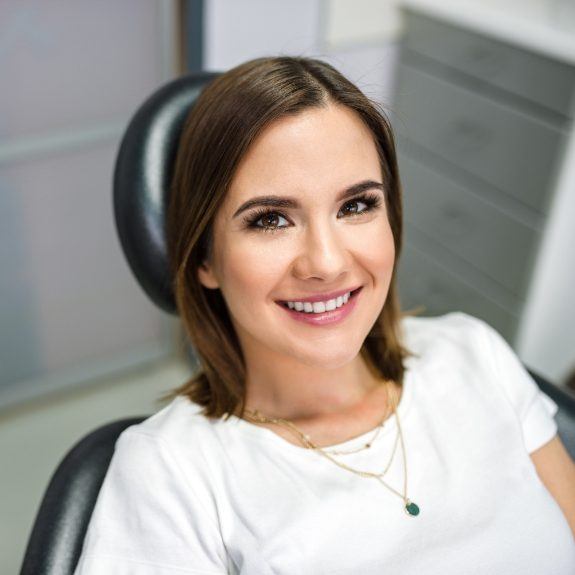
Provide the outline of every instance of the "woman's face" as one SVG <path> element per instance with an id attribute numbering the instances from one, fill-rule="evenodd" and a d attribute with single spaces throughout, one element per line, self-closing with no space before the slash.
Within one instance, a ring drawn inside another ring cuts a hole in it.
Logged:
<path id="1" fill-rule="evenodd" d="M 199 278 L 204 287 L 221 289 L 247 361 L 267 359 L 278 360 L 290 358 L 307 365 L 334 369 L 355 358 L 386 300 L 394 263 L 394 244 L 385 206 L 385 194 L 379 160 L 372 135 L 355 112 L 343 106 L 331 104 L 327 107 L 307 110 L 295 116 L 282 118 L 265 129 L 242 160 L 225 200 L 214 219 L 213 258 L 199 269 Z M 322 312 L 322 305 L 303 301 L 315 296 L 324 301 L 331 299 L 333 292 L 348 292 L 360 288 L 341 308 L 330 309 L 344 301 L 337 298 Z M 304 311 L 291 310 L 285 302 L 303 302 Z"/>

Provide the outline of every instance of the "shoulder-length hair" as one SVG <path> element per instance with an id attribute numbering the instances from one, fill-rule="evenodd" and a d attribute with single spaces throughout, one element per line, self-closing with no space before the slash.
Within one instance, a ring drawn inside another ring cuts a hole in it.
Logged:
<path id="1" fill-rule="evenodd" d="M 385 112 L 332 66 L 317 59 L 281 56 L 255 59 L 239 65 L 213 80 L 206 86 L 189 112 L 179 144 L 167 215 L 168 248 L 177 308 L 197 358 L 199 369 L 186 383 L 166 394 L 168 398 L 183 395 L 203 407 L 202 412 L 205 416 L 218 418 L 229 414 L 244 415 L 246 369 L 241 348 L 220 289 L 204 289 L 198 278 L 198 267 L 211 256 L 213 221 L 218 208 L 223 202 L 242 158 L 263 129 L 280 118 L 336 103 L 354 110 L 373 134 L 387 191 L 386 206 L 395 245 L 395 262 L 387 299 L 360 351 L 372 373 L 383 379 L 403 384 L 404 360 L 409 354 L 401 343 L 399 302 L 396 289 L 396 273 L 402 238 L 402 214 L 401 191 L 393 133 Z"/>

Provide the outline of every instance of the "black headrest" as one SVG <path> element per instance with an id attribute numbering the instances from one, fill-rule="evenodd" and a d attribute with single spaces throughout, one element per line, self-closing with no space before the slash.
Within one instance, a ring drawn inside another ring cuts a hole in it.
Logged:
<path id="1" fill-rule="evenodd" d="M 166 312 L 177 314 L 167 254 L 165 217 L 169 190 L 177 148 L 183 124 L 189 110 L 205 85 L 219 74 L 211 72 L 202 72 L 179 78 L 161 87 L 142 104 L 131 120 L 122 139 L 116 162 L 113 187 L 115 220 L 120 241 L 129 264 L 137 280 L 152 301 Z"/>

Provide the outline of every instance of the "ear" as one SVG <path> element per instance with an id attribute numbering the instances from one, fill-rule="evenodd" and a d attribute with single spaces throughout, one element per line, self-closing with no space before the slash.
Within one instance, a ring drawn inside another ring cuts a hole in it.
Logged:
<path id="1" fill-rule="evenodd" d="M 205 262 L 200 265 L 197 272 L 200 283 L 205 287 L 209 289 L 215 289 L 219 288 L 219 283 L 216 277 L 213 269 L 211 265 Z"/>

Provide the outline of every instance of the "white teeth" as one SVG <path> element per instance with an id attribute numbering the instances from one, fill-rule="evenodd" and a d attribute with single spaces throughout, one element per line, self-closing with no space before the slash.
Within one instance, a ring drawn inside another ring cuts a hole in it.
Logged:
<path id="1" fill-rule="evenodd" d="M 322 302 L 313 302 L 312 304 L 314 313 L 322 313 L 326 311 L 326 303 Z"/>
<path id="2" fill-rule="evenodd" d="M 337 308 L 337 299 L 332 299 L 327 302 L 326 301 L 325 307 L 326 311 L 331 311 Z"/>
<path id="3" fill-rule="evenodd" d="M 347 292 L 345 295 L 323 302 L 296 302 L 290 301 L 286 302 L 289 308 L 298 311 L 303 311 L 307 313 L 322 313 L 326 311 L 331 311 L 336 309 L 347 303 L 350 297 L 351 292 Z"/>

